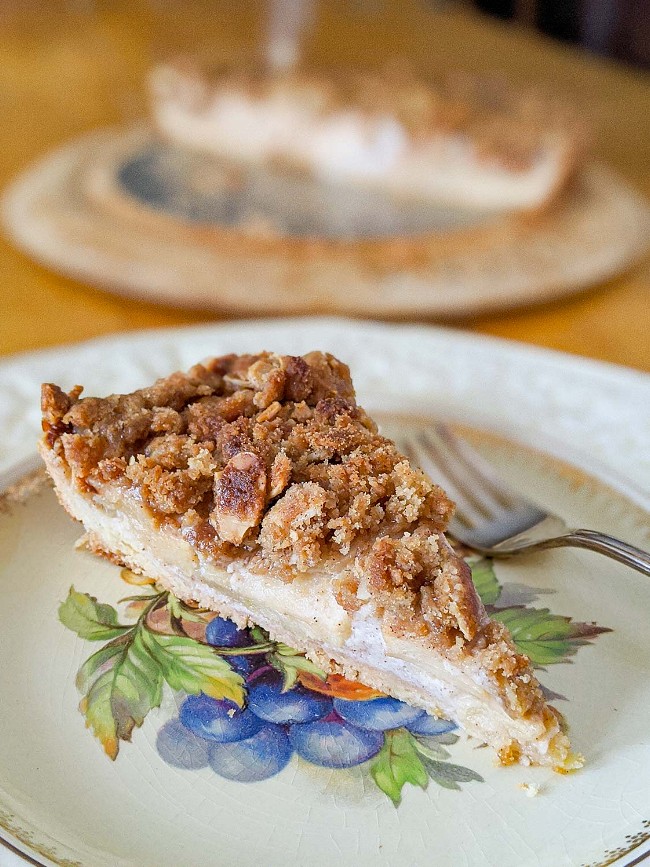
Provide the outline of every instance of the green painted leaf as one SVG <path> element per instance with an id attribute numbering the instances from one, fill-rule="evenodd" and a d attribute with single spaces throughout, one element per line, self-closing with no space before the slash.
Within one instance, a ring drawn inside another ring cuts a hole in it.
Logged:
<path id="1" fill-rule="evenodd" d="M 307 672 L 324 681 L 328 678 L 326 673 L 303 655 L 294 649 L 282 644 L 277 644 L 275 652 L 268 654 L 268 662 L 283 675 L 283 687 L 282 692 L 287 692 L 297 683 L 298 673 L 302 671 Z"/>
<path id="2" fill-rule="evenodd" d="M 207 624 L 211 618 L 205 615 L 210 614 L 213 612 L 207 612 L 202 609 L 195 609 L 188 606 L 181 602 L 180 609 L 182 620 L 198 623 Z"/>
<path id="3" fill-rule="evenodd" d="M 469 558 L 467 561 L 470 566 L 473 580 L 476 590 L 484 605 L 491 605 L 495 604 L 501 593 L 501 586 L 496 577 L 492 560 L 487 558 Z"/>
<path id="4" fill-rule="evenodd" d="M 120 598 L 119 603 L 126 603 L 136 601 L 152 602 L 153 599 L 159 595 L 151 588 L 151 592 L 142 594 L 132 595 Z"/>
<path id="5" fill-rule="evenodd" d="M 67 599 L 59 606 L 58 615 L 61 623 L 82 638 L 88 640 L 107 640 L 118 636 L 133 627 L 119 624 L 117 610 L 110 605 L 98 602 L 96 598 L 84 593 L 80 593 L 71 586 Z"/>
<path id="6" fill-rule="evenodd" d="M 540 596 L 553 595 L 556 591 L 551 588 L 542 588 L 516 582 L 508 582 L 502 585 L 499 597 L 495 604 L 500 608 L 521 607 L 527 607 L 537 602 Z"/>
<path id="7" fill-rule="evenodd" d="M 460 736 L 452 732 L 446 732 L 441 734 L 423 737 L 418 735 L 418 741 L 424 741 L 425 743 L 434 742 L 443 745 L 453 745 L 458 742 Z"/>
<path id="8" fill-rule="evenodd" d="M 148 712 L 159 705 L 162 697 L 163 678 L 161 668 L 148 652 L 144 639 L 146 631 L 139 624 L 119 647 L 95 669 L 94 673 L 99 675 L 93 680 L 89 669 L 84 674 L 93 682 L 80 705 L 88 725 L 102 744 L 109 758 L 116 759 L 120 740 L 130 740 L 134 727 L 141 726 Z M 105 664 L 109 666 L 106 670 L 98 671 Z"/>
<path id="9" fill-rule="evenodd" d="M 269 641 L 269 634 L 265 630 L 258 626 L 252 626 L 249 631 L 252 638 L 255 643 L 260 644 Z"/>
<path id="10" fill-rule="evenodd" d="M 576 653 L 579 647 L 589 643 L 591 639 L 602 633 L 611 631 L 610 629 L 587 623 L 575 622 L 569 617 L 552 614 L 549 609 L 513 607 L 498 610 L 491 613 L 493 619 L 503 623 L 509 630 L 516 645 L 531 661 L 534 665 L 543 666 L 568 661 L 568 658 Z"/>
<path id="11" fill-rule="evenodd" d="M 456 790 L 460 790 L 461 786 L 458 784 L 475 781 L 484 783 L 484 779 L 477 773 L 470 769 L 463 766 L 457 765 L 444 761 L 435 761 L 424 757 L 423 762 L 425 768 L 432 780 L 442 787 Z"/>
<path id="12" fill-rule="evenodd" d="M 384 745 L 371 766 L 371 774 L 376 784 L 392 801 L 397 807 L 401 801 L 403 787 L 407 782 L 425 789 L 428 783 L 428 774 L 418 753 L 414 737 L 404 729 L 397 729 L 386 733 Z"/>
<path id="13" fill-rule="evenodd" d="M 169 592 L 167 602 L 167 606 L 171 616 L 177 619 L 194 622 L 207 623 L 214 613 L 200 608 L 193 608 L 187 605 L 184 601 L 177 598 Z M 210 617 L 206 617 L 209 613 Z"/>
<path id="14" fill-rule="evenodd" d="M 560 700 L 563 701 L 568 701 L 568 698 L 562 694 L 552 690 L 540 682 L 540 687 L 545 700 L 548 702 L 552 702 Z"/>
<path id="15" fill-rule="evenodd" d="M 124 651 L 125 646 L 132 640 L 131 632 L 126 632 L 121 635 L 101 648 L 90 656 L 83 664 L 78 671 L 75 682 L 78 689 L 82 694 L 86 694 L 95 681 L 104 671 L 115 663 L 115 658 Z"/>
<path id="16" fill-rule="evenodd" d="M 182 615 L 182 608 L 181 601 L 176 597 L 172 594 L 169 594 L 167 600 L 167 607 L 171 616 L 180 619 Z"/>
<path id="17" fill-rule="evenodd" d="M 165 680 L 173 689 L 182 690 L 190 694 L 204 693 L 218 699 L 228 698 L 243 707 L 245 697 L 243 678 L 231 668 L 229 664 L 210 647 L 188 637 L 158 633 L 148 629 L 143 629 L 143 638 L 147 651 L 160 666 Z"/>
<path id="18" fill-rule="evenodd" d="M 443 760 L 449 758 L 450 754 L 441 744 L 437 743 L 431 739 L 427 740 L 415 737 L 415 746 L 419 754 L 426 758 L 434 760 Z"/>

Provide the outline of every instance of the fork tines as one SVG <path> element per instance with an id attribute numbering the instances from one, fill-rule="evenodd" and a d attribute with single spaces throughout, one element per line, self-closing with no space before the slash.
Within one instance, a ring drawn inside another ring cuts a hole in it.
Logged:
<path id="1" fill-rule="evenodd" d="M 530 509 L 530 504 L 508 489 L 498 477 L 488 463 L 465 441 L 457 437 L 442 423 L 429 426 L 402 438 L 399 443 L 409 458 L 421 467 L 432 479 L 443 487 L 456 504 L 455 519 L 466 527 L 471 528 L 493 521 L 514 510 Z"/>

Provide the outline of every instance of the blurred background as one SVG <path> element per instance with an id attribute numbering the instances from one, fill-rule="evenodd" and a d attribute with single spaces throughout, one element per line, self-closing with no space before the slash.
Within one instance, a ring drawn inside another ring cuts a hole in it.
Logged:
<path id="1" fill-rule="evenodd" d="M 556 39 L 577 44 L 595 53 L 616 58 L 646 68 L 650 65 L 650 2 L 646 0 L 476 0 L 476 8 L 501 19 L 518 21 Z"/>
<path id="2" fill-rule="evenodd" d="M 461 68 L 472 73 L 501 73 L 518 86 L 534 85 L 562 95 L 579 107 L 594 130 L 593 153 L 641 193 L 650 194 L 650 88 L 650 0 L 357 0 L 323 0 L 296 5 L 296 0 L 279 0 L 274 14 L 267 3 L 250 0 L 0 0 L 0 185 L 3 189 L 35 160 L 90 130 L 143 121 L 148 111 L 144 81 L 153 64 L 180 53 L 238 62 L 258 57 L 270 38 L 282 40 L 287 27 L 301 33 L 301 54 L 307 64 L 379 66 L 392 56 L 406 57 L 424 77 L 443 68 Z M 117 297 L 36 263 L 4 238 L 0 242 L 3 311 L 0 323 L 0 351 L 5 354 L 126 329 L 185 324 L 224 317 L 213 311 L 189 310 L 181 303 L 166 306 Z M 630 271 L 574 298 L 462 319 L 462 327 L 649 369 L 650 355 L 646 333 L 649 268 L 647 259 Z"/>

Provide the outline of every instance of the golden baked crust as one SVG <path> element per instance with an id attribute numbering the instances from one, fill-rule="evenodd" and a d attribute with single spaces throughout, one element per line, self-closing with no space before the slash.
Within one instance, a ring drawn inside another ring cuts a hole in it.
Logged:
<path id="1" fill-rule="evenodd" d="M 313 352 L 301 357 L 269 354 L 217 357 L 128 395 L 80 399 L 80 386 L 66 395 L 57 385 L 45 384 L 42 393 L 44 449 L 53 451 L 80 492 L 101 494 L 104 486 L 124 486 L 135 493 L 159 524 L 173 524 L 194 547 L 220 563 L 234 557 L 289 581 L 309 581 L 310 569 L 326 570 L 331 561 L 333 591 L 339 604 L 350 613 L 372 598 L 383 628 L 399 638 L 414 638 L 452 659 L 479 658 L 512 715 L 550 714 L 527 659 L 516 651 L 504 627 L 489 620 L 475 590 L 467 564 L 455 554 L 443 534 L 453 507 L 446 495 L 378 433 L 375 424 L 357 404 L 347 366 L 328 354 Z"/>

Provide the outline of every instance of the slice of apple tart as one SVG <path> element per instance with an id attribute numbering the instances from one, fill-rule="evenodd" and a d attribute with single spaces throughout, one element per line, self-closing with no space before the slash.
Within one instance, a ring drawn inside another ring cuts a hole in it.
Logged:
<path id="1" fill-rule="evenodd" d="M 301 357 L 267 354 L 217 357 L 130 394 L 80 399 L 80 386 L 67 394 L 55 385 L 43 385 L 43 436 L 40 449 L 63 506 L 86 527 L 89 548 L 154 579 L 181 599 L 194 601 L 242 625 L 259 624 L 274 638 L 302 650 L 328 672 L 337 672 L 434 714 L 454 720 L 470 735 L 494 747 L 503 763 L 519 761 L 567 770 L 578 765 L 555 713 L 546 703 L 527 658 L 517 651 L 505 627 L 489 619 L 473 586 L 468 566 L 453 550 L 443 534 L 453 507 L 446 495 L 404 457 L 357 404 L 348 368 L 329 354 L 313 352 Z"/>

